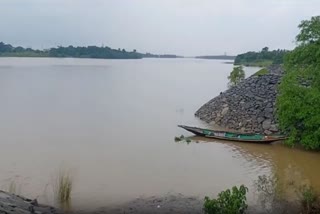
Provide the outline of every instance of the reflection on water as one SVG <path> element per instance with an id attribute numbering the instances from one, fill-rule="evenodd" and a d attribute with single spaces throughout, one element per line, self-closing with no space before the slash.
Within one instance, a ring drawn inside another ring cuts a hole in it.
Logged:
<path id="1" fill-rule="evenodd" d="M 318 165 L 320 160 L 317 154 L 294 150 L 278 145 L 262 145 L 220 142 L 182 144 L 174 143 L 174 136 L 189 135 L 185 131 L 178 128 L 176 124 L 206 126 L 194 117 L 194 112 L 203 104 L 227 88 L 227 77 L 232 69 L 232 65 L 213 60 L 187 59 L 102 60 L 80 59 L 52 59 L 0 58 L 0 65 L 0 186 L 6 185 L 6 179 L 20 176 L 25 184 L 20 188 L 23 195 L 34 198 L 38 197 L 40 202 L 51 203 L 52 192 L 48 186 L 52 185 L 51 178 L 57 168 L 64 164 L 74 171 L 72 198 L 72 205 L 77 208 L 106 206 L 110 204 L 125 202 L 140 196 L 149 196 L 173 193 L 203 197 L 207 195 L 212 196 L 225 189 L 235 185 L 244 184 L 250 188 L 259 175 L 277 174 L 281 180 L 302 180 L 320 188 Z M 258 69 L 249 68 L 246 74 L 251 74 Z M 253 197 L 253 193 L 249 191 L 249 199 Z"/>
<path id="2" fill-rule="evenodd" d="M 216 143 L 217 142 L 231 146 L 235 157 L 239 159 L 245 159 L 248 164 L 247 166 L 252 168 L 252 172 L 257 166 L 260 170 L 269 169 L 271 173 L 264 173 L 270 178 L 274 177 L 277 181 L 277 188 L 278 193 L 281 193 L 282 197 L 288 200 L 292 199 L 293 201 L 297 196 L 297 190 L 301 187 L 305 185 L 313 187 L 315 190 L 320 191 L 320 171 L 316 168 L 320 161 L 320 157 L 318 153 L 314 152 L 309 152 L 302 150 L 289 148 L 279 143 L 275 143 L 270 145 L 245 143 L 238 143 L 223 141 L 213 140 L 200 137 L 192 137 L 194 142 Z"/>

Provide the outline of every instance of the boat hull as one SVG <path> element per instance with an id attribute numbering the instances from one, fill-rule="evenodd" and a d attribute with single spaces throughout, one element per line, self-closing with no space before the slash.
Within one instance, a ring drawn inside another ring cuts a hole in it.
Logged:
<path id="1" fill-rule="evenodd" d="M 284 140 L 287 138 L 283 136 L 267 136 L 259 134 L 251 133 L 241 133 L 231 132 L 219 131 L 194 127 L 179 125 L 179 127 L 184 129 L 198 136 L 214 139 L 230 141 L 241 142 L 250 143 L 269 144 L 273 142 L 278 141 Z"/>

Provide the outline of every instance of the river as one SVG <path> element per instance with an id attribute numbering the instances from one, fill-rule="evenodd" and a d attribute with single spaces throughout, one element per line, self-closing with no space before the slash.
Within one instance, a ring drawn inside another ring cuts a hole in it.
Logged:
<path id="1" fill-rule="evenodd" d="M 190 134 L 178 128 L 177 124 L 207 126 L 193 116 L 195 111 L 206 102 L 227 88 L 227 78 L 233 66 L 217 60 L 186 59 L 101 60 L 95 59 L 12 58 L 0 58 L 0 188 L 6 190 L 14 184 L 15 192 L 33 198 L 38 197 L 40 202 L 52 204 L 53 188 L 56 176 L 62 168 L 71 173 L 73 180 L 72 205 L 75 209 L 89 207 L 98 207 L 128 201 L 137 197 L 179 193 L 200 197 L 207 195 L 214 196 L 220 191 L 242 183 L 249 187 L 249 201 L 255 202 L 253 186 L 259 175 L 268 175 L 275 176 L 284 183 L 296 182 L 311 184 L 320 191 L 319 169 L 320 158 L 318 154 L 288 148 L 278 144 L 272 145 L 259 145 L 198 140 L 199 143 L 176 143 L 173 138 L 182 134 L 186 136 Z M 246 68 L 247 76 L 253 74 L 259 68 Z"/>

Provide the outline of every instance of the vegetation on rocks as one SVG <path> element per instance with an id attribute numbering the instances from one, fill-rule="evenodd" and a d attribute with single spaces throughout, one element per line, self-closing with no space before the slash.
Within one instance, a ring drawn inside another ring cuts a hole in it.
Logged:
<path id="1" fill-rule="evenodd" d="M 252 75 L 256 76 L 260 76 L 265 75 L 269 73 L 267 69 L 265 68 L 263 68 L 261 69 L 254 74 Z"/>
<path id="2" fill-rule="evenodd" d="M 277 109 L 278 117 L 281 129 L 288 134 L 289 138 L 286 142 L 289 145 L 301 144 L 304 148 L 314 150 L 320 150 L 320 65 L 320 15 L 304 21 L 299 25 L 300 31 L 296 38 L 298 46 L 286 56 L 284 66 L 285 70 L 285 74 L 281 82 L 279 89 L 279 94 L 277 100 Z"/>
<path id="3" fill-rule="evenodd" d="M 245 79 L 245 73 L 242 66 L 238 66 L 234 67 L 232 71 L 228 77 L 229 82 L 228 86 L 230 87 L 235 86 L 237 85 Z"/>

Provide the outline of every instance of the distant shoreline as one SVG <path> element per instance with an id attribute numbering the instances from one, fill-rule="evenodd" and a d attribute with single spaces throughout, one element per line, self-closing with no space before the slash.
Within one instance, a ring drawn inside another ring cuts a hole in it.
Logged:
<path id="1" fill-rule="evenodd" d="M 174 54 L 169 54 L 167 53 L 163 54 L 141 53 L 135 50 L 129 51 L 119 48 L 115 49 L 105 46 L 97 47 L 99 46 L 74 46 L 70 45 L 65 47 L 61 46 L 41 50 L 29 48 L 25 48 L 20 46 L 15 47 L 10 44 L 0 42 L 0 57 L 43 57 L 52 58 L 50 57 L 59 58 L 83 58 L 106 59 L 131 59 L 154 58 L 189 58 L 204 59 L 227 60 L 235 60 L 236 56 L 220 55 L 210 55 L 196 56 L 186 57 Z"/>
<path id="2" fill-rule="evenodd" d="M 194 58 L 203 59 L 218 60 L 235 60 L 236 56 L 220 55 L 209 55 L 205 56 L 197 56 Z"/>
<path id="3" fill-rule="evenodd" d="M 29 48 L 25 48 L 20 46 L 16 47 L 6 43 L 0 42 L 0 57 L 44 57 L 67 58 L 83 58 L 106 59 L 131 59 L 154 58 L 183 58 L 183 56 L 179 56 L 174 54 L 161 54 L 143 53 L 137 52 L 137 50 L 128 51 L 124 49 L 115 49 L 105 46 L 97 47 L 99 46 L 74 46 L 70 45 L 65 47 L 61 46 L 40 50 Z"/>

